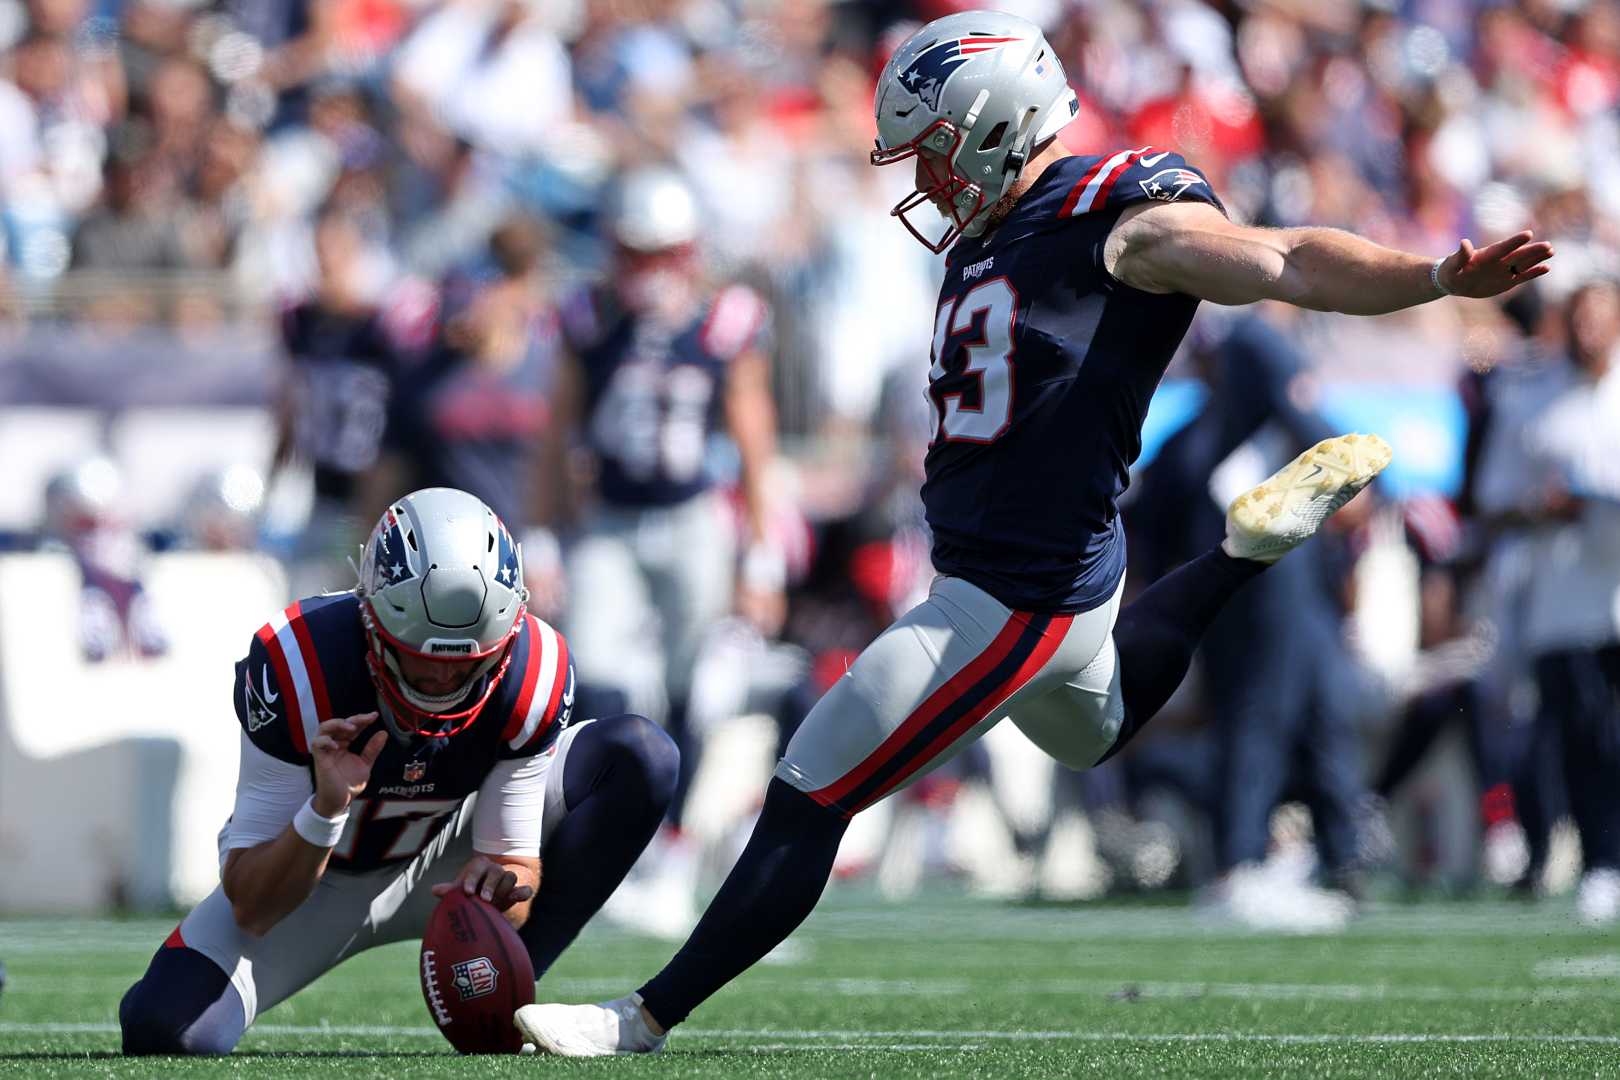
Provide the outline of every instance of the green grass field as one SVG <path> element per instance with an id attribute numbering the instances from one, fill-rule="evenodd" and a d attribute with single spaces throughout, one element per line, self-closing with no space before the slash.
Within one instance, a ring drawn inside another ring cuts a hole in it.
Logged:
<path id="1" fill-rule="evenodd" d="M 1521 907 L 1486 901 L 1377 907 L 1343 936 L 1279 938 L 1208 926 L 1182 907 L 1014 906 L 951 896 L 888 906 L 846 892 L 832 896 L 795 938 L 796 945 L 723 991 L 678 1032 L 663 1056 L 602 1062 L 456 1057 L 431 1026 L 414 976 L 415 950 L 399 945 L 358 957 L 265 1017 L 229 1060 L 124 1059 L 116 1056 L 115 1005 L 173 921 L 12 920 L 0 925 L 0 954 L 11 974 L 0 1008 L 0 1076 L 190 1076 L 645 1076 L 678 1077 L 1208 1076 L 1559 1077 L 1620 1075 L 1620 939 L 1574 927 L 1567 904 Z M 543 999 L 591 1000 L 620 994 L 657 968 L 673 947 L 593 927 L 539 987 Z"/>

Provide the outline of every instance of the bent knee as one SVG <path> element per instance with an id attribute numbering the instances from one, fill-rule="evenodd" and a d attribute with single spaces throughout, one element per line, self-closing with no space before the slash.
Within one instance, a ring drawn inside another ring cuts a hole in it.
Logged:
<path id="1" fill-rule="evenodd" d="M 183 1025 L 164 1004 L 160 995 L 149 990 L 144 981 L 138 982 L 127 991 L 120 1004 L 119 1013 L 123 1052 L 127 1055 L 184 1054 L 188 1052 L 183 1045 L 182 1034 Z"/>
<path id="2" fill-rule="evenodd" d="M 666 805 L 673 795 L 679 775 L 680 753 L 673 739 L 658 725 L 641 715 L 626 713 L 597 721 L 594 726 L 601 729 L 599 738 L 618 764 L 628 767 L 644 780 L 651 800 Z"/>
<path id="3" fill-rule="evenodd" d="M 233 989 L 226 992 L 229 999 L 217 998 L 212 1002 L 186 1001 L 191 995 L 167 991 L 144 978 L 132 986 L 120 1002 L 119 1015 L 123 1052 L 127 1055 L 219 1055 L 231 1053 L 246 1027 Z"/>

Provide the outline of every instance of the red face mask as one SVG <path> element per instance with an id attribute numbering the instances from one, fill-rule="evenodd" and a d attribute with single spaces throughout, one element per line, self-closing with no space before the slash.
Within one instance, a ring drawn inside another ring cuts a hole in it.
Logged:
<path id="1" fill-rule="evenodd" d="M 891 148 L 879 147 L 871 152 L 870 159 L 873 166 L 886 166 L 916 157 L 918 164 L 917 188 L 898 203 L 891 211 L 917 240 L 937 254 L 949 247 L 986 207 L 982 189 L 956 175 L 950 165 L 961 146 L 962 136 L 958 128 L 942 117 L 907 142 Z M 908 216 L 909 212 L 925 203 L 931 204 L 947 219 L 947 227 L 943 235 L 933 241 L 927 238 Z M 950 141 L 943 146 L 937 137 L 944 132 Z"/>
<path id="2" fill-rule="evenodd" d="M 443 659 L 412 649 L 388 633 L 372 615 L 368 601 L 361 604 L 362 617 L 371 643 L 366 655 L 368 673 L 380 697 L 386 702 L 399 727 L 406 732 L 430 738 L 447 738 L 464 730 L 476 721 L 482 709 L 504 677 L 511 662 L 511 646 L 525 621 L 522 606 L 510 632 L 490 649 L 460 658 L 472 661 L 485 660 L 500 653 L 500 659 L 485 679 L 484 689 L 470 705 L 452 712 L 432 712 L 414 705 L 399 687 L 397 671 L 385 661 L 386 651 L 426 660 Z"/>

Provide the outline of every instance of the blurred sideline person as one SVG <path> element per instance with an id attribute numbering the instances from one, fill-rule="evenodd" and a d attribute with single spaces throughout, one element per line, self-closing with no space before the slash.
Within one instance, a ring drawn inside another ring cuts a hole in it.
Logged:
<path id="1" fill-rule="evenodd" d="M 1466 743 L 1478 790 L 1481 867 L 1487 880 L 1509 884 L 1527 853 L 1516 814 L 1512 784 L 1517 746 L 1502 704 L 1489 701 L 1484 678 L 1499 643 L 1491 624 L 1468 609 L 1467 596 L 1476 585 L 1477 570 L 1463 545 L 1464 525 L 1445 498 L 1431 495 L 1409 498 L 1402 507 L 1404 537 L 1419 566 L 1418 652 L 1397 693 L 1395 727 L 1370 786 L 1380 812 L 1414 775 L 1447 730 L 1458 726 Z M 1418 883 L 1424 883 L 1436 857 L 1425 850 L 1417 861 Z"/>
<path id="2" fill-rule="evenodd" d="M 499 224 L 490 239 L 485 264 L 451 276 L 442 289 L 443 325 L 422 363 L 399 378 L 387 427 L 381 472 L 390 488 L 444 486 L 465 490 L 483 500 L 513 529 L 524 546 L 531 610 L 548 619 L 560 615 L 561 593 L 556 541 L 547 526 L 556 518 L 562 440 L 552 405 L 559 357 L 555 315 L 541 279 L 546 250 L 545 236 L 534 220 L 516 215 Z"/>
<path id="3" fill-rule="evenodd" d="M 1232 920 L 1265 927 L 1334 928 L 1348 912 L 1342 899 L 1266 866 L 1272 813 L 1289 791 L 1302 791 L 1311 809 L 1324 878 L 1338 886 L 1356 870 L 1355 810 L 1361 796 L 1354 726 L 1345 689 L 1341 616 L 1323 545 L 1307 545 L 1233 597 L 1212 625 L 1200 649 L 1217 754 L 1212 813 L 1221 880 L 1209 892 L 1210 909 Z M 1219 543 L 1223 522 L 1214 488 L 1218 468 L 1246 444 L 1259 456 L 1257 434 L 1278 434 L 1276 449 L 1287 457 L 1332 435 L 1315 406 L 1312 377 L 1292 341 L 1265 315 L 1247 312 L 1231 321 L 1211 350 L 1205 373 L 1210 395 L 1201 414 L 1166 443 L 1146 474 L 1131 516 L 1151 526 L 1141 532 L 1158 576 Z"/>
<path id="4" fill-rule="evenodd" d="M 1567 345 L 1572 382 L 1525 431 L 1525 448 L 1538 481 L 1527 493 L 1523 513 L 1535 526 L 1526 633 L 1540 696 L 1539 726 L 1559 734 L 1570 809 L 1581 837 L 1584 872 L 1576 898 L 1581 920 L 1600 926 L 1620 919 L 1620 804 L 1615 785 L 1620 773 L 1620 374 L 1615 373 L 1614 356 L 1620 344 L 1620 287 L 1604 281 L 1586 285 L 1571 296 L 1567 311 Z"/>
<path id="5" fill-rule="evenodd" d="M 1539 895 L 1550 858 L 1554 826 L 1567 812 L 1567 796 L 1556 725 L 1538 720 L 1528 620 L 1537 559 L 1535 521 L 1525 513 L 1526 492 L 1540 492 L 1546 480 L 1525 452 L 1524 434 L 1573 380 L 1572 366 L 1551 346 L 1531 341 L 1510 361 L 1464 380 L 1470 420 L 1461 505 L 1483 559 L 1470 606 L 1490 626 L 1494 640 L 1489 662 L 1481 671 L 1477 703 L 1487 714 L 1484 728 L 1500 740 L 1512 797 L 1492 808 L 1500 818 L 1510 808 L 1522 833 L 1523 865 L 1517 871 L 1513 828 L 1494 829 L 1488 821 L 1487 858 L 1500 858 L 1502 876 L 1512 879 L 1515 893 L 1527 899 Z M 1557 314 L 1547 322 L 1565 324 L 1568 318 Z"/>
<path id="6" fill-rule="evenodd" d="M 124 1051 L 129 1054 L 228 1054 L 258 1017 L 346 959 L 375 945 L 420 937 L 438 898 L 455 887 L 483 896 L 518 926 L 539 977 L 615 888 L 656 828 L 675 786 L 676 752 L 668 737 L 643 717 L 630 714 L 572 724 L 574 669 L 563 636 L 526 611 L 520 550 L 493 511 L 468 493 L 439 487 L 407 494 L 387 509 L 364 548 L 360 582 L 353 590 L 297 601 L 259 630 L 236 670 L 234 700 L 242 750 L 236 804 L 220 835 L 221 885 L 184 918 L 119 1005 Z"/>
<path id="7" fill-rule="evenodd" d="M 689 714 L 692 676 L 704 638 L 712 626 L 736 608 L 771 635 L 780 626 L 785 566 L 770 533 L 766 475 L 775 453 L 775 414 L 769 390 L 770 311 L 761 296 L 741 284 L 715 288 L 704 277 L 696 202 L 682 177 L 662 167 L 642 167 L 626 173 L 607 199 L 605 230 L 613 251 L 607 282 L 577 291 L 561 304 L 561 327 L 572 391 L 558 403 L 595 469 L 589 494 L 575 497 L 581 520 L 566 553 L 569 638 L 578 646 L 581 707 L 598 714 L 631 707 L 661 719 L 681 750 L 681 776 L 671 808 L 660 869 L 674 882 L 648 910 L 649 928 L 684 934 L 693 920 L 694 859 L 679 835 L 685 800 L 700 759 L 700 739 Z M 735 449 L 743 547 L 739 556 L 737 518 L 718 485 L 715 451 L 728 439 Z"/>
<path id="8" fill-rule="evenodd" d="M 153 659 L 168 653 L 169 639 L 142 581 L 147 551 L 146 542 L 126 515 L 127 499 L 123 474 L 112 459 L 98 454 L 60 471 L 47 480 L 42 538 L 45 548 L 60 547 L 72 557 L 79 574 L 78 646 L 85 660 L 93 663 L 119 656 Z"/>
<path id="9" fill-rule="evenodd" d="M 850 816 L 938 766 L 1006 715 L 1060 763 L 1086 768 L 1116 753 L 1159 710 L 1183 678 L 1202 633 L 1237 590 L 1310 536 L 1390 461 L 1389 447 L 1372 435 L 1323 441 L 1231 505 L 1222 544 L 1154 583 L 1121 612 L 1125 544 L 1117 509 L 1152 394 L 1202 299 L 1236 305 L 1272 298 L 1315 309 L 1378 315 L 1453 294 L 1492 296 L 1546 273 L 1552 248 L 1524 233 L 1476 252 L 1468 241 L 1442 260 L 1391 250 L 1332 228 L 1258 229 L 1229 222 L 1205 177 L 1172 151 L 1152 146 L 1074 157 L 1055 140 L 1080 107 L 1039 27 L 1011 15 L 965 11 L 927 24 L 898 47 L 877 82 L 875 165 L 907 163 L 916 187 L 893 211 L 933 251 L 949 251 L 933 339 L 930 394 L 939 416 L 922 490 L 939 574 L 929 598 L 876 638 L 803 722 L 778 766 L 752 839 L 676 958 L 637 991 L 600 1005 L 527 1005 L 515 1015 L 520 1031 L 539 1048 L 569 1057 L 655 1052 L 692 1010 L 782 942 L 810 913 L 825 887 Z M 930 205 L 944 217 L 944 233 L 927 238 L 907 216 Z"/>
<path id="10" fill-rule="evenodd" d="M 308 520 L 288 560 L 290 583 L 294 597 L 338 588 L 348 575 L 344 560 L 358 541 L 367 507 L 360 506 L 365 478 L 378 462 L 399 357 L 375 302 L 376 284 L 360 222 L 342 207 L 327 207 L 315 223 L 314 244 L 318 272 L 315 294 L 292 305 L 282 316 L 281 331 L 286 367 L 277 410 L 277 435 L 270 480 L 296 460 L 307 462 L 313 472 L 314 500 Z"/>

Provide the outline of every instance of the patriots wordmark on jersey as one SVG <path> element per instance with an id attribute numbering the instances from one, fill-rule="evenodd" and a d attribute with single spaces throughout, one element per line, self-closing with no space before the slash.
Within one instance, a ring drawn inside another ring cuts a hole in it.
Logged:
<path id="1" fill-rule="evenodd" d="M 601 465 L 599 488 L 604 500 L 620 506 L 674 505 L 710 487 L 714 480 L 705 468 L 709 439 L 723 427 L 723 394 L 731 361 L 746 351 L 763 348 L 769 333 L 769 309 L 761 297 L 746 286 L 733 285 L 719 291 L 694 317 L 678 325 L 627 310 L 606 289 L 582 290 L 562 307 L 562 329 L 569 349 L 577 359 L 584 375 L 588 440 Z"/>
<path id="2" fill-rule="evenodd" d="M 413 857 L 433 838 L 467 796 L 477 790 L 497 762 L 546 752 L 569 720 L 574 696 L 573 666 L 564 638 L 545 622 L 527 613 L 513 643 L 509 670 L 469 728 L 450 738 L 389 738 L 372 769 L 367 787 L 354 801 L 345 832 L 332 854 L 333 868 L 360 872 Z M 347 593 L 309 598 L 290 605 L 257 632 L 244 659 L 236 663 L 235 700 L 238 719 L 251 742 L 283 761 L 310 767 L 309 745 L 322 721 L 380 710 L 380 703 L 365 662 L 366 642 L 356 595 Z M 381 719 L 354 740 L 359 747 L 384 726 Z"/>
<path id="3" fill-rule="evenodd" d="M 1124 541 L 1116 505 L 1140 448 L 1140 431 L 1150 399 L 1190 323 L 1198 300 L 1183 294 L 1149 294 L 1120 283 L 1104 269 L 1103 246 L 1121 210 L 1146 200 L 1219 202 L 1204 176 L 1173 152 L 1147 147 L 1104 155 L 1066 157 L 1045 170 L 988 236 L 962 239 L 949 251 L 934 330 L 929 394 L 937 413 L 922 492 L 933 537 L 937 571 L 969 580 L 1015 610 L 1086 611 L 1111 597 L 1124 570 Z"/>

